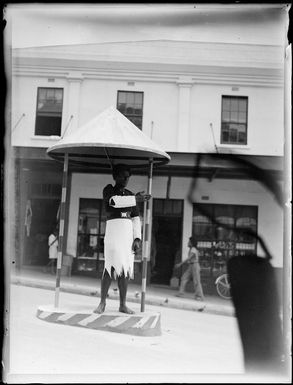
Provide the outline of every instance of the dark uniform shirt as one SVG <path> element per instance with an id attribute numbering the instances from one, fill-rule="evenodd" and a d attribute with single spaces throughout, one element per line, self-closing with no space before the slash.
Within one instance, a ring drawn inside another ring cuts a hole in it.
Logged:
<path id="1" fill-rule="evenodd" d="M 116 208 L 112 206 L 109 205 L 111 197 L 116 196 L 134 196 L 134 194 L 129 190 L 108 184 L 104 189 L 103 192 L 103 196 L 105 208 L 107 216 L 107 220 L 111 219 L 120 218 L 130 218 L 134 217 L 139 216 L 139 211 L 137 205 L 136 206 L 120 208 Z"/>

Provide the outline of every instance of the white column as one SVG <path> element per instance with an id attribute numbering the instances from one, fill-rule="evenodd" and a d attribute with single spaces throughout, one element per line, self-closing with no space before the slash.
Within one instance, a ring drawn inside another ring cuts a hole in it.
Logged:
<path id="1" fill-rule="evenodd" d="M 190 78 L 180 78 L 177 82 L 179 91 L 178 98 L 178 114 L 177 137 L 177 150 L 182 152 L 189 151 L 189 141 L 190 119 L 190 96 L 191 90 L 193 83 Z"/>
<path id="2" fill-rule="evenodd" d="M 71 116 L 72 116 L 72 118 L 70 122 L 70 127 L 67 129 L 74 130 L 78 128 L 79 122 L 80 95 L 81 89 L 81 85 L 83 78 L 80 74 L 70 74 L 67 78 L 69 83 L 68 92 L 68 104 L 67 115 L 68 119 L 63 123 L 64 130 L 66 129 L 68 122 Z"/>

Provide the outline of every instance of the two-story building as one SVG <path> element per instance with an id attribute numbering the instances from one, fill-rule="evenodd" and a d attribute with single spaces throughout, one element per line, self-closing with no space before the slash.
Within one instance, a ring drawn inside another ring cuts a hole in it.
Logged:
<path id="1" fill-rule="evenodd" d="M 223 9 L 203 16 L 212 22 L 214 33 L 199 41 L 181 40 L 150 40 L 108 43 L 60 45 L 12 49 L 11 125 L 11 140 L 15 162 L 16 261 L 18 266 L 32 265 L 41 266 L 46 264 L 48 259 L 48 235 L 56 224 L 61 196 L 62 165 L 46 156 L 46 150 L 67 132 L 73 132 L 110 106 L 114 106 L 171 156 L 171 163 L 154 170 L 152 213 L 152 259 L 154 267 L 148 278 L 151 282 L 169 285 L 174 272 L 174 262 L 186 257 L 188 239 L 193 233 L 199 241 L 203 277 L 208 276 L 213 281 L 231 255 L 254 252 L 263 253 L 256 240 L 215 226 L 213 220 L 232 226 L 235 230 L 249 228 L 257 232 L 265 241 L 273 257 L 273 266 L 281 273 L 283 262 L 283 220 L 282 209 L 271 192 L 242 166 L 230 160 L 209 158 L 206 154 L 235 154 L 264 169 L 279 185 L 283 184 L 284 108 L 284 41 L 271 35 L 278 29 L 284 28 L 285 13 L 282 7 L 265 7 L 260 11 L 250 10 L 237 12 L 236 6 L 227 24 L 227 15 Z M 69 174 L 66 243 L 66 254 L 73 256 L 71 274 L 101 274 L 103 266 L 103 242 L 105 219 L 102 203 L 102 192 L 105 185 L 113 181 L 110 173 L 71 165 Z M 133 191 L 146 190 L 147 176 L 136 170 L 128 187 Z M 193 182 L 197 153 L 203 155 L 192 203 L 187 197 Z M 140 279 L 140 262 L 136 261 L 136 280 Z M 210 215 L 202 215 L 201 207 Z M 238 22 L 242 27 L 234 32 Z M 190 24 L 190 33 L 195 32 Z"/>

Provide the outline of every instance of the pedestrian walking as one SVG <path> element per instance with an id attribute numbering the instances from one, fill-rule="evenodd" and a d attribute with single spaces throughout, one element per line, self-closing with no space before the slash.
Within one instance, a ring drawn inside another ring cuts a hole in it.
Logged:
<path id="1" fill-rule="evenodd" d="M 178 268 L 184 264 L 189 264 L 186 270 L 182 276 L 179 291 L 176 295 L 180 297 L 184 295 L 185 288 L 189 280 L 192 278 L 194 286 L 195 294 L 195 299 L 200 301 L 204 301 L 204 296 L 201 283 L 200 274 L 199 252 L 197 248 L 197 242 L 194 237 L 190 237 L 188 243 L 189 250 L 188 252 L 188 256 L 185 260 L 181 262 L 176 264 L 175 267 Z"/>
<path id="2" fill-rule="evenodd" d="M 131 191 L 126 189 L 131 173 L 130 169 L 127 165 L 121 164 L 113 166 L 113 178 L 116 182 L 114 186 L 108 184 L 103 191 L 103 198 L 107 216 L 104 243 L 104 255 L 105 261 L 104 270 L 101 282 L 101 299 L 98 308 L 93 311 L 100 314 L 105 311 L 107 294 L 111 284 L 112 279 L 117 279 L 120 298 L 120 302 L 119 311 L 128 314 L 133 314 L 134 312 L 126 306 L 126 299 L 128 282 L 133 276 L 134 255 L 141 246 L 141 223 L 137 203 L 150 199 L 150 195 L 141 192 L 134 195 Z"/>

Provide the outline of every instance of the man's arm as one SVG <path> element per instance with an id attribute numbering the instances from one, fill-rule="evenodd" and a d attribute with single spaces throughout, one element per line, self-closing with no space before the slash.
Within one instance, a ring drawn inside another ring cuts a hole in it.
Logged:
<path id="1" fill-rule="evenodd" d="M 188 258 L 184 260 L 179 263 L 176 264 L 175 267 L 178 268 L 188 261 L 190 259 Z"/>
<path id="2" fill-rule="evenodd" d="M 194 251 L 190 251 L 188 254 L 188 257 L 184 260 L 179 263 L 178 263 L 174 266 L 177 267 L 177 268 L 181 266 L 185 263 L 189 261 L 195 256 L 196 256 L 196 253 Z"/>

